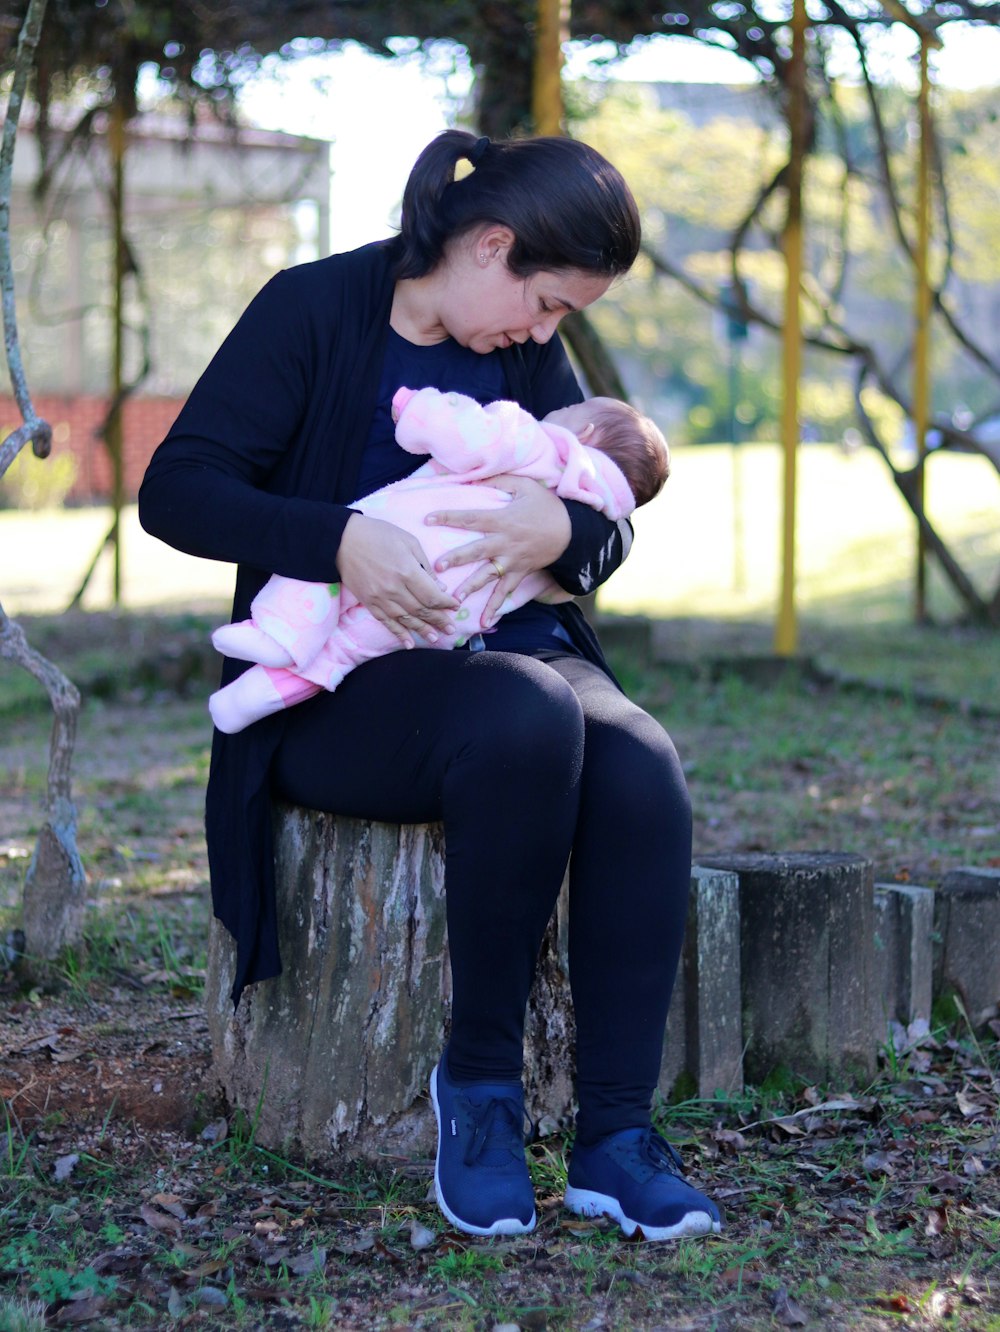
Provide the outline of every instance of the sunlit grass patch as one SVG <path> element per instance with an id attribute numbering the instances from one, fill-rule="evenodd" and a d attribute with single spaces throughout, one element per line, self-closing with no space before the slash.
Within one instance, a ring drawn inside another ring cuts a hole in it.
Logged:
<path id="1" fill-rule="evenodd" d="M 610 612 L 671 616 L 774 617 L 778 602 L 781 554 L 783 461 L 777 444 L 687 446 L 674 451 L 674 470 L 662 494 L 635 514 L 636 542 L 628 561 L 600 593 L 601 608 Z M 832 444 L 801 447 L 798 462 L 797 600 L 800 613 L 815 619 L 874 624 L 905 620 L 910 613 L 915 555 L 915 520 L 896 489 L 882 460 L 871 449 L 848 455 Z M 930 458 L 927 487 L 929 516 L 969 563 L 983 594 L 993 587 L 1000 565 L 1000 478 L 988 460 L 974 455 L 944 454 Z M 931 611 L 944 620 L 957 614 L 957 600 L 931 565 Z"/>

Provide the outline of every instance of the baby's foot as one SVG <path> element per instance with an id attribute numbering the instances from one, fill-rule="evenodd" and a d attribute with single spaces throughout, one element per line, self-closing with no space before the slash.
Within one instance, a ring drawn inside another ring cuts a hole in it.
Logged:
<path id="1" fill-rule="evenodd" d="M 253 667 L 228 685 L 212 694 L 209 699 L 209 709 L 213 722 L 218 730 L 228 734 L 237 733 L 253 722 L 284 709 L 287 704 L 270 671 L 261 667 Z"/>
<path id="2" fill-rule="evenodd" d="M 254 662 L 274 668 L 287 667 L 293 664 L 293 659 L 286 649 L 249 620 L 224 626 L 214 631 L 212 641 L 217 650 L 231 658 Z"/>

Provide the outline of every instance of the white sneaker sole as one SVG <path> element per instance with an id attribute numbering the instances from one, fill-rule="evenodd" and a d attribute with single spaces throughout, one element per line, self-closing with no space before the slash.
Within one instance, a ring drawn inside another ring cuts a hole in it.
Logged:
<path id="1" fill-rule="evenodd" d="M 530 1233 L 536 1226 L 537 1215 L 534 1209 L 528 1224 L 516 1218 L 500 1218 L 487 1228 L 480 1227 L 457 1216 L 448 1205 L 444 1197 L 439 1178 L 442 1136 L 442 1120 L 437 1094 L 437 1067 L 434 1068 L 430 1081 L 430 1093 L 437 1126 L 437 1145 L 434 1178 L 435 1197 L 439 1208 L 449 1222 L 457 1229 L 465 1233 L 485 1237 L 500 1235 L 513 1235 Z"/>
<path id="2" fill-rule="evenodd" d="M 578 1215 L 589 1217 L 604 1215 L 610 1216 L 618 1222 L 627 1237 L 631 1237 L 638 1228 L 647 1240 L 656 1241 L 704 1235 L 721 1232 L 721 1223 L 715 1220 L 709 1213 L 701 1211 L 687 1213 L 681 1220 L 672 1226 L 660 1227 L 648 1226 L 626 1216 L 616 1198 L 589 1190 L 568 1186 L 565 1195 L 565 1206 Z"/>

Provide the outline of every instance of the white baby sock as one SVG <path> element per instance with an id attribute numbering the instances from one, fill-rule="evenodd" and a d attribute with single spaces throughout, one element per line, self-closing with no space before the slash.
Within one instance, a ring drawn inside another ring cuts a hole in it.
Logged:
<path id="1" fill-rule="evenodd" d="M 224 625 L 213 632 L 211 641 L 218 651 L 231 658 L 254 662 L 271 667 L 288 667 L 294 663 L 290 653 L 269 635 L 249 621 Z"/>
<path id="2" fill-rule="evenodd" d="M 276 688 L 263 668 L 252 668 L 228 685 L 212 694 L 209 700 L 209 710 L 215 725 L 220 731 L 229 734 L 237 733 L 253 722 L 283 709 L 286 705 L 286 701 Z"/>

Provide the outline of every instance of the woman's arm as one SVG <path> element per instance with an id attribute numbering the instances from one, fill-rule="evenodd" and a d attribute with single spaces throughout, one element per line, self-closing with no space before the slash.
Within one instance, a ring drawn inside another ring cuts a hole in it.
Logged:
<path id="1" fill-rule="evenodd" d="M 284 459 L 304 419 L 315 370 L 298 290 L 301 279 L 292 269 L 273 278 L 252 301 L 199 380 L 165 440 L 154 453 L 139 493 L 139 516 L 145 530 L 190 555 L 250 565 L 289 576 L 325 582 L 337 578 L 336 552 L 351 511 L 344 506 L 271 493 L 263 488 Z"/>
<path id="2" fill-rule="evenodd" d="M 310 326 L 308 319 L 318 304 L 305 285 L 317 281 L 311 265 L 278 274 L 256 297 L 211 362 L 149 466 L 139 496 L 140 520 L 147 531 L 188 554 L 248 565 L 267 572 L 314 582 L 345 581 L 376 617 L 407 645 L 430 625 L 449 630 L 456 602 L 440 588 L 417 541 L 390 525 L 362 517 L 347 506 L 278 493 L 288 455 L 303 428 L 314 392 L 319 392 L 326 362 L 316 353 L 330 333 Z"/>
<path id="3" fill-rule="evenodd" d="M 559 557 L 546 568 L 562 589 L 577 596 L 592 592 L 610 577 L 628 555 L 633 540 L 633 528 L 628 518 L 613 522 L 598 511 L 577 501 L 565 501 L 572 533 L 569 543 Z"/>

